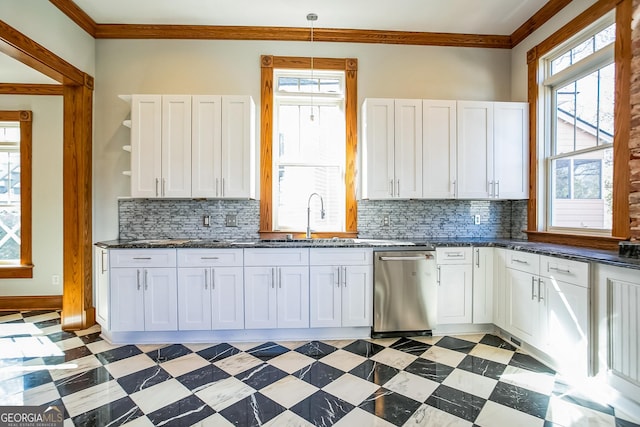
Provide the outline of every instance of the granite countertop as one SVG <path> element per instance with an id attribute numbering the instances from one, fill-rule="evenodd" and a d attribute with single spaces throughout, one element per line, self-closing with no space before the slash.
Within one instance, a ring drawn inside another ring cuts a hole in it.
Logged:
<path id="1" fill-rule="evenodd" d="M 228 240 L 177 238 L 165 239 L 112 240 L 95 243 L 97 246 L 108 249 L 189 248 L 239 248 L 286 248 L 290 247 L 311 248 L 355 248 L 359 247 L 380 248 L 416 248 L 432 250 L 438 247 L 473 246 L 478 247 L 498 247 L 586 262 L 596 262 L 616 266 L 640 269 L 640 259 L 622 257 L 615 251 L 593 249 L 553 244 L 530 242 L 522 240 L 470 238 L 446 239 L 439 239 L 417 238 L 413 240 L 355 239 L 311 239 L 275 240 Z"/>

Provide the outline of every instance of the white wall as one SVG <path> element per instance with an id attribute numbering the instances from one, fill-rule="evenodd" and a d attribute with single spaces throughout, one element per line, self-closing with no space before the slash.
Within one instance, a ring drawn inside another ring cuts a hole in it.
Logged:
<path id="1" fill-rule="evenodd" d="M 59 285 L 52 285 L 51 275 L 62 276 L 63 226 L 62 203 L 62 171 L 63 105 L 62 96 L 18 96 L 0 95 L 0 110 L 31 110 L 33 114 L 32 156 L 33 154 L 32 173 L 32 255 L 34 266 L 32 279 L 0 279 L 0 295 L 8 296 L 17 295 L 62 295 L 61 279 Z"/>
<path id="2" fill-rule="evenodd" d="M 291 42 L 149 40 L 96 40 L 95 138 L 94 148 L 94 241 L 117 238 L 117 197 L 130 195 L 130 180 L 120 172 L 129 169 L 130 155 L 120 147 L 129 143 L 129 130 L 121 125 L 122 120 L 128 117 L 129 106 L 117 98 L 117 94 L 148 93 L 207 94 L 245 94 L 253 96 L 258 107 L 260 100 L 260 55 L 335 57 L 353 57 L 358 59 L 358 97 L 360 106 L 365 97 L 390 97 L 485 100 L 510 100 L 510 54 L 509 50 L 361 44 Z"/>

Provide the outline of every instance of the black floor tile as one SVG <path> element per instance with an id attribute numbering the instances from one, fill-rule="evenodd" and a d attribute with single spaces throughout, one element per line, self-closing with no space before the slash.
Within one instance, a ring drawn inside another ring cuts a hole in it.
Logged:
<path id="1" fill-rule="evenodd" d="M 287 373 L 271 365 L 266 364 L 262 364 L 237 375 L 235 377 L 244 383 L 250 385 L 253 389 L 259 390 L 287 376 Z"/>
<path id="2" fill-rule="evenodd" d="M 391 348 L 405 352 L 416 356 L 420 356 L 429 349 L 431 345 L 423 343 L 407 338 L 402 338 L 393 344 L 389 347 Z"/>
<path id="3" fill-rule="evenodd" d="M 131 345 L 127 345 L 125 346 L 119 347 L 96 354 L 96 356 L 103 364 L 107 364 L 141 354 L 143 353 L 137 346 Z"/>
<path id="4" fill-rule="evenodd" d="M 402 426 L 420 406 L 421 403 L 403 395 L 386 389 L 382 387 L 362 402 L 358 407 L 385 420 L 397 426 Z"/>
<path id="5" fill-rule="evenodd" d="M 378 362 L 368 359 L 349 372 L 351 374 L 381 386 L 383 385 L 400 372 L 400 370 Z"/>
<path id="6" fill-rule="evenodd" d="M 230 375 L 216 366 L 214 365 L 208 365 L 203 367 L 182 375 L 176 378 L 178 381 L 194 393 L 215 383 L 229 377 Z"/>
<path id="7" fill-rule="evenodd" d="M 457 351 L 463 353 L 468 354 L 476 345 L 476 343 L 452 337 L 446 336 L 438 341 L 435 345 L 441 347 Z"/>
<path id="8" fill-rule="evenodd" d="M 247 427 L 260 426 L 268 422 L 286 410 L 287 409 L 258 392 L 222 410 L 220 414 L 234 425 Z"/>
<path id="9" fill-rule="evenodd" d="M 446 378 L 454 369 L 453 367 L 422 358 L 418 358 L 404 369 L 408 372 L 440 383 L 446 379 Z"/>
<path id="10" fill-rule="evenodd" d="M 319 389 L 318 391 L 290 408 L 290 410 L 309 422 L 315 426 L 329 426 L 333 425 L 347 414 L 354 409 L 355 406 Z"/>
<path id="11" fill-rule="evenodd" d="M 319 388 L 321 388 L 345 374 L 345 372 L 318 361 L 292 374 L 294 376 L 302 380 Z"/>
<path id="12" fill-rule="evenodd" d="M 23 375 L 0 381 L 0 396 L 12 394 L 31 389 L 47 383 L 52 382 L 52 378 L 48 370 L 40 370 L 33 372 L 28 372 Z"/>
<path id="13" fill-rule="evenodd" d="M 494 335 L 486 334 L 479 343 L 483 344 L 512 351 L 516 351 L 516 347 L 505 341 L 499 337 Z"/>
<path id="14" fill-rule="evenodd" d="M 240 350 L 226 343 L 222 343 L 197 352 L 197 354 L 212 363 L 218 361 L 222 360 L 226 358 L 234 355 L 240 353 Z"/>
<path id="15" fill-rule="evenodd" d="M 480 375 L 497 380 L 499 380 L 507 366 L 493 361 L 469 355 L 467 355 L 460 363 L 457 368 Z"/>
<path id="16" fill-rule="evenodd" d="M 546 415 L 550 398 L 549 396 L 530 390 L 507 383 L 498 382 L 489 398 L 489 400 L 534 416 L 538 418 L 544 419 Z"/>
<path id="17" fill-rule="evenodd" d="M 482 398 L 466 392 L 453 388 L 441 384 L 427 399 L 425 403 L 448 413 L 471 422 L 474 422 L 485 404 L 486 400 Z"/>
<path id="18" fill-rule="evenodd" d="M 61 397 L 63 397 L 108 381 L 113 379 L 110 374 L 105 368 L 101 366 L 73 376 L 57 380 L 54 383 Z"/>
<path id="19" fill-rule="evenodd" d="M 342 349 L 359 355 L 365 357 L 369 358 L 373 356 L 381 351 L 385 349 L 385 347 L 368 341 L 362 340 L 357 340 Z"/>
<path id="20" fill-rule="evenodd" d="M 255 357 L 260 359 L 263 361 L 267 361 L 290 351 L 288 348 L 272 342 L 268 342 L 246 351 L 246 353 L 250 354 Z"/>
<path id="21" fill-rule="evenodd" d="M 93 354 L 86 346 L 81 346 L 67 350 L 64 351 L 65 356 L 65 361 L 69 361 L 82 358 Z"/>
<path id="22" fill-rule="evenodd" d="M 121 426 L 139 417 L 144 415 L 128 395 L 122 398 L 79 415 L 73 418 L 74 425 L 79 426 Z"/>
<path id="23" fill-rule="evenodd" d="M 53 313 L 49 310 L 35 310 L 33 311 L 29 311 L 21 312 L 23 318 L 28 319 L 32 317 L 38 316 L 40 315 Z"/>
<path id="24" fill-rule="evenodd" d="M 159 366 L 153 366 L 117 379 L 118 383 L 129 395 L 170 379 L 173 378 Z"/>
<path id="25" fill-rule="evenodd" d="M 61 321 L 60 317 L 55 319 L 52 319 L 34 323 L 36 327 L 42 329 L 50 327 L 59 325 Z"/>
<path id="26" fill-rule="evenodd" d="M 330 354 L 337 350 L 337 348 L 322 342 L 318 341 L 312 341 L 304 345 L 295 349 L 296 352 L 300 353 L 315 359 L 318 360 L 325 356 Z"/>
<path id="27" fill-rule="evenodd" d="M 69 339 L 76 337 L 76 334 L 71 332 L 64 331 L 60 331 L 47 335 L 47 336 L 51 341 L 56 342 L 57 342 Z"/>
<path id="28" fill-rule="evenodd" d="M 157 349 L 146 353 L 151 359 L 158 363 L 163 363 L 186 355 L 192 353 L 192 351 L 186 347 L 180 344 L 174 344 L 168 346 Z"/>
<path id="29" fill-rule="evenodd" d="M 547 366 L 543 364 L 534 358 L 526 354 L 522 353 L 515 353 L 508 365 L 514 366 L 536 372 L 541 373 L 546 373 L 551 375 L 555 375 L 555 371 Z"/>
<path id="30" fill-rule="evenodd" d="M 564 401 L 591 409 L 614 416 L 614 410 L 611 406 L 595 402 L 578 389 L 557 380 L 554 385 L 554 389 L 552 393 L 554 396 L 558 397 Z"/>
<path id="31" fill-rule="evenodd" d="M 165 407 L 157 410 L 147 415 L 147 417 L 154 425 L 158 426 L 177 427 L 194 425 L 215 413 L 215 411 L 195 395 L 190 395 Z"/>
<path id="32" fill-rule="evenodd" d="M 85 345 L 88 344 L 103 340 L 103 339 L 100 332 L 94 332 L 96 333 L 86 334 L 88 335 L 79 336 L 79 337 Z"/>

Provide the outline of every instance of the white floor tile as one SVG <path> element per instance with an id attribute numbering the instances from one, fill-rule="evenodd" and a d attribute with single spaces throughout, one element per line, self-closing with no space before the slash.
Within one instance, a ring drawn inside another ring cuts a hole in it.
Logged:
<path id="1" fill-rule="evenodd" d="M 56 342 L 56 344 L 62 351 L 67 350 L 83 346 L 85 345 L 83 341 L 78 337 L 74 337 L 68 339 Z"/>
<path id="2" fill-rule="evenodd" d="M 161 383 L 134 393 L 130 395 L 131 398 L 142 411 L 147 414 L 177 401 L 190 395 L 190 391 L 175 379 L 171 379 Z"/>
<path id="3" fill-rule="evenodd" d="M 127 394 L 114 379 L 108 382 L 99 384 L 64 397 L 62 399 L 67 411 L 72 418 L 76 416 L 114 401 L 126 396 Z"/>
<path id="4" fill-rule="evenodd" d="M 377 390 L 380 386 L 350 374 L 345 374 L 324 387 L 323 390 L 346 401 L 356 406 L 360 405 L 363 401 Z"/>
<path id="5" fill-rule="evenodd" d="M 193 353 L 162 363 L 160 366 L 171 375 L 175 378 L 179 376 L 210 364 L 209 362 L 197 354 Z"/>
<path id="6" fill-rule="evenodd" d="M 220 411 L 229 406 L 249 396 L 255 392 L 253 388 L 245 384 L 233 377 L 228 378 L 218 382 L 196 393 L 197 396 L 215 410 Z"/>
<path id="7" fill-rule="evenodd" d="M 259 365 L 263 362 L 261 360 L 249 354 L 245 353 L 239 353 L 234 355 L 216 362 L 213 364 L 231 375 L 235 375 L 245 371 Z"/>
<path id="8" fill-rule="evenodd" d="M 321 362 L 334 367 L 343 371 L 347 372 L 359 365 L 367 359 L 356 354 L 340 349 L 335 351 L 324 357 L 320 359 Z"/>
<path id="9" fill-rule="evenodd" d="M 104 340 L 100 340 L 92 343 L 87 344 L 87 348 L 94 354 L 96 354 L 115 349 L 119 347 L 122 347 L 124 345 L 116 344 L 112 344 Z"/>
<path id="10" fill-rule="evenodd" d="M 552 396 L 549 402 L 549 406 L 547 412 L 546 419 L 558 425 L 567 427 L 576 426 L 601 427 L 615 427 L 615 419 L 613 416 L 588 408 L 564 401 L 556 396 Z"/>
<path id="11" fill-rule="evenodd" d="M 54 365 L 48 366 L 53 381 L 78 374 L 103 365 L 93 354 L 82 358 Z"/>
<path id="12" fill-rule="evenodd" d="M 286 408 L 290 408 L 302 400 L 316 392 L 318 388 L 308 383 L 293 376 L 289 375 L 270 385 L 260 390 L 260 393 L 266 396 Z"/>
<path id="13" fill-rule="evenodd" d="M 48 320 L 59 319 L 60 317 L 59 313 L 55 312 L 49 312 L 51 313 L 46 313 L 34 316 L 29 317 L 25 317 L 24 320 L 27 323 L 36 323 L 46 321 Z"/>
<path id="14" fill-rule="evenodd" d="M 135 372 L 141 371 L 150 367 L 156 366 L 156 362 L 145 354 L 139 354 L 131 357 L 110 363 L 104 366 L 114 378 L 120 378 Z"/>
<path id="15" fill-rule="evenodd" d="M 289 352 L 276 357 L 270 360 L 268 363 L 290 374 L 295 372 L 311 364 L 315 361 L 314 359 L 302 354 L 295 352 Z"/>
<path id="16" fill-rule="evenodd" d="M 554 387 L 555 377 L 548 374 L 535 372 L 513 366 L 507 366 L 500 378 L 501 381 L 504 382 L 531 390 L 544 394 L 551 394 Z"/>
<path id="17" fill-rule="evenodd" d="M 457 367 L 460 363 L 466 356 L 465 354 L 456 351 L 441 347 L 433 346 L 420 356 L 426 359 L 453 367 Z"/>
<path id="18" fill-rule="evenodd" d="M 386 348 L 373 356 L 370 359 L 401 370 L 405 368 L 410 364 L 417 359 L 417 356 L 397 350 L 389 348 Z"/>
<path id="19" fill-rule="evenodd" d="M 292 412 L 287 410 L 263 425 L 266 427 L 313 427 L 313 424 L 305 420 L 296 414 Z"/>
<path id="20" fill-rule="evenodd" d="M 443 337 L 439 336 L 418 336 L 414 337 L 409 337 L 413 340 L 423 343 L 431 345 L 434 345 Z"/>
<path id="21" fill-rule="evenodd" d="M 498 363 L 505 364 L 505 365 L 509 363 L 514 353 L 513 351 L 508 350 L 496 347 L 483 344 L 477 344 L 472 350 L 469 354 L 478 357 L 493 361 Z"/>
<path id="22" fill-rule="evenodd" d="M 512 427 L 516 426 L 521 427 L 543 427 L 544 423 L 544 420 L 499 404 L 492 401 L 487 401 L 477 418 L 474 424 L 483 427 Z"/>
<path id="23" fill-rule="evenodd" d="M 438 387 L 440 383 L 403 371 L 384 384 L 384 387 L 395 392 L 411 398 L 420 402 L 424 402 Z"/>
<path id="24" fill-rule="evenodd" d="M 394 425 L 370 413 L 359 408 L 355 408 L 336 423 L 333 425 L 337 427 L 350 427 L 354 426 L 369 427 L 392 427 Z"/>
<path id="25" fill-rule="evenodd" d="M 470 427 L 474 424 L 429 405 L 423 404 L 407 421 L 402 427 Z"/>
<path id="26" fill-rule="evenodd" d="M 452 337 L 459 339 L 476 343 L 478 343 L 484 338 L 485 334 L 481 333 L 482 334 L 469 334 L 455 335 Z"/>
<path id="27" fill-rule="evenodd" d="M 94 333 L 101 332 L 101 328 L 99 324 L 97 324 L 89 328 L 77 331 L 75 331 L 75 334 L 79 336 L 85 336 Z"/>
<path id="28" fill-rule="evenodd" d="M 49 383 L 7 396 L 3 396 L 0 400 L 2 405 L 20 406 L 37 406 L 45 404 L 60 398 L 60 395 L 57 389 L 53 383 Z"/>
<path id="29" fill-rule="evenodd" d="M 483 398 L 488 399 L 496 385 L 498 381 L 491 378 L 486 377 L 473 373 L 459 369 L 455 369 L 443 382 L 443 384 L 448 386 Z"/>

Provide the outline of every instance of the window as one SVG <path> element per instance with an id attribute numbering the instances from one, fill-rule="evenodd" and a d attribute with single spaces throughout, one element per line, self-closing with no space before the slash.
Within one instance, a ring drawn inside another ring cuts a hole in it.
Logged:
<path id="1" fill-rule="evenodd" d="M 591 32 L 567 45 L 544 58 L 546 77 L 543 83 L 544 92 L 549 99 L 543 104 L 549 106 L 545 112 L 548 131 L 546 141 L 546 176 L 548 180 L 546 199 L 546 230 L 552 231 L 611 234 L 612 222 L 614 112 L 615 74 L 613 45 L 615 41 L 615 24 L 607 23 L 605 28 L 601 23 Z"/>
<path id="2" fill-rule="evenodd" d="M 304 230 L 307 225 L 307 206 L 310 202 L 310 224 L 315 231 L 345 231 L 345 125 L 344 98 L 344 71 L 311 72 L 307 70 L 274 70 L 274 118 L 273 159 L 273 189 L 274 211 L 274 229 L 282 231 Z M 309 198 L 314 192 L 322 197 Z M 322 217 L 322 206 L 327 214 Z"/>
<path id="3" fill-rule="evenodd" d="M 31 112 L 25 111 L 0 111 L 0 277 L 25 278 L 32 278 L 31 247 Z"/>

